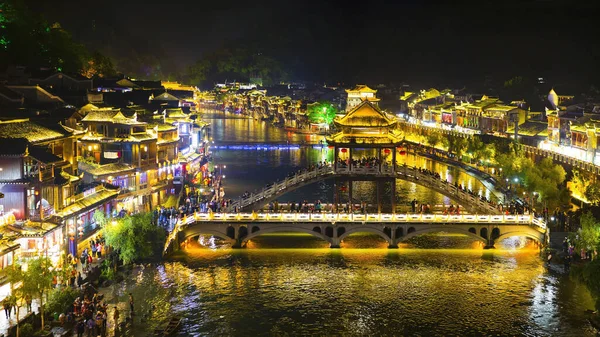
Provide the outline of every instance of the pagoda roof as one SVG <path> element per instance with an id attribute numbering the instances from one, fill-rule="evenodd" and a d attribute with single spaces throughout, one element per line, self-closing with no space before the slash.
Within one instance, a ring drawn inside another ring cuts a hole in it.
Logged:
<path id="1" fill-rule="evenodd" d="M 166 91 L 162 93 L 153 97 L 152 100 L 155 101 L 179 101 L 179 98 L 176 97 L 170 93 Z"/>
<path id="2" fill-rule="evenodd" d="M 346 92 L 362 92 L 375 93 L 378 91 L 370 88 L 366 85 L 358 84 L 360 85 L 356 85 L 353 89 L 347 89 Z"/>
<path id="3" fill-rule="evenodd" d="M 371 127 L 391 126 L 397 123 L 397 120 L 379 109 L 379 107 L 373 104 L 368 100 L 363 100 L 361 103 L 346 113 L 343 117 L 339 117 L 334 120 L 334 123 L 339 126 Z"/>
<path id="4" fill-rule="evenodd" d="M 120 110 L 110 110 L 97 110 L 89 112 L 82 120 L 84 122 L 110 122 L 116 124 L 139 125 L 144 125 L 147 123 L 137 121 L 135 118 L 126 118 Z"/>

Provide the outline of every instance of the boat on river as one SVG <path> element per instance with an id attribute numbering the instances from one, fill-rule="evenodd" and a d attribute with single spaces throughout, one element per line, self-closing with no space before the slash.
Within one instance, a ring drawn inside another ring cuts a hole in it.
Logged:
<path id="1" fill-rule="evenodd" d="M 177 330 L 178 330 L 180 325 L 183 318 L 179 316 L 173 316 L 167 325 L 164 329 L 156 329 L 154 333 L 154 337 L 160 337 L 173 336 Z"/>

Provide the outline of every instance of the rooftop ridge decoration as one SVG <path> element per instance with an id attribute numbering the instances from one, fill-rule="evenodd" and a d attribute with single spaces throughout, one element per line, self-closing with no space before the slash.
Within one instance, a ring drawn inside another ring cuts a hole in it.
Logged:
<path id="1" fill-rule="evenodd" d="M 375 93 L 378 91 L 374 89 L 372 89 L 366 85 L 361 84 L 357 84 L 353 89 L 348 89 L 344 90 L 348 93 L 351 92 L 364 92 Z"/>

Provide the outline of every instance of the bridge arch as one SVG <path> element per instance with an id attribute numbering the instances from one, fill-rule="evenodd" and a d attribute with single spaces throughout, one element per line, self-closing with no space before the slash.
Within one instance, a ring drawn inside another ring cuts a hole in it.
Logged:
<path id="1" fill-rule="evenodd" d="M 346 231 L 340 236 L 339 235 L 338 239 L 340 242 L 345 238 L 352 234 L 357 233 L 366 232 L 378 235 L 379 236 L 384 239 L 387 243 L 391 245 L 393 243 L 392 239 L 381 230 L 371 227 L 361 227 L 359 228 L 353 228 Z"/>
<path id="2" fill-rule="evenodd" d="M 348 174 L 334 173 L 332 168 L 324 167 L 314 171 L 300 173 L 293 177 L 287 179 L 282 182 L 276 182 L 257 194 L 252 194 L 248 199 L 234 199 L 228 208 L 231 210 L 240 210 L 259 209 L 271 201 L 276 199 L 287 193 L 307 185 L 323 181 L 331 178 L 348 176 Z M 461 204 L 466 209 L 476 212 L 482 210 L 493 213 L 500 213 L 494 208 L 484 203 L 480 203 L 477 197 L 472 196 L 464 192 L 455 190 L 450 184 L 436 180 L 431 182 L 431 177 L 422 174 L 415 170 L 410 169 L 400 172 L 400 169 L 394 174 L 390 174 L 389 177 L 406 181 L 411 182 L 430 189 L 445 196 L 454 202 Z"/>
<path id="3" fill-rule="evenodd" d="M 204 228 L 193 228 L 196 226 L 190 226 L 179 233 L 180 243 L 190 238 L 195 236 L 206 235 L 211 235 L 219 238 L 231 244 L 235 243 L 235 239 L 229 237 L 226 232 L 222 232 L 217 230 L 213 230 Z"/>
<path id="4" fill-rule="evenodd" d="M 496 243 L 500 242 L 505 239 L 512 237 L 525 237 L 531 239 L 540 244 L 544 244 L 545 242 L 545 235 L 536 231 L 535 230 L 535 234 L 532 229 L 532 232 L 518 231 L 508 232 L 501 235 L 496 239 L 494 239 L 495 244 Z"/>
<path id="5" fill-rule="evenodd" d="M 243 247 L 246 243 L 248 241 L 263 234 L 275 233 L 280 232 L 299 232 L 309 234 L 313 236 L 323 240 L 331 244 L 333 243 L 332 239 L 321 233 L 314 230 L 314 228 L 305 228 L 301 226 L 286 226 L 270 226 L 267 228 L 261 228 L 258 231 L 250 233 L 245 237 L 241 239 L 242 241 L 242 245 Z"/>
<path id="6" fill-rule="evenodd" d="M 487 240 L 479 235 L 463 229 L 455 227 L 442 227 L 436 226 L 438 227 L 430 227 L 408 233 L 404 236 L 398 239 L 398 243 L 399 242 L 407 241 L 413 237 L 425 234 L 441 232 L 444 232 L 457 234 L 461 234 L 465 235 L 482 242 L 487 244 Z"/>

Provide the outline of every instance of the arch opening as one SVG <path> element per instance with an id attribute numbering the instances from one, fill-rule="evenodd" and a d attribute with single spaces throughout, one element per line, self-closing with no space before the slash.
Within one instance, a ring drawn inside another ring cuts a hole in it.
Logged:
<path id="1" fill-rule="evenodd" d="M 238 230 L 238 235 L 240 239 L 241 239 L 245 238 L 248 234 L 248 228 L 245 226 L 240 226 Z"/>
<path id="2" fill-rule="evenodd" d="M 255 233 L 261 230 L 260 229 L 258 226 L 253 226 L 251 230 L 251 233 Z"/>
<path id="3" fill-rule="evenodd" d="M 395 237 L 396 239 L 400 238 L 404 236 L 404 228 L 402 227 L 398 227 L 397 229 L 396 227 Z"/>
<path id="4" fill-rule="evenodd" d="M 232 226 L 228 226 L 227 230 L 226 231 L 226 235 L 231 239 L 235 239 L 235 228 Z"/>

